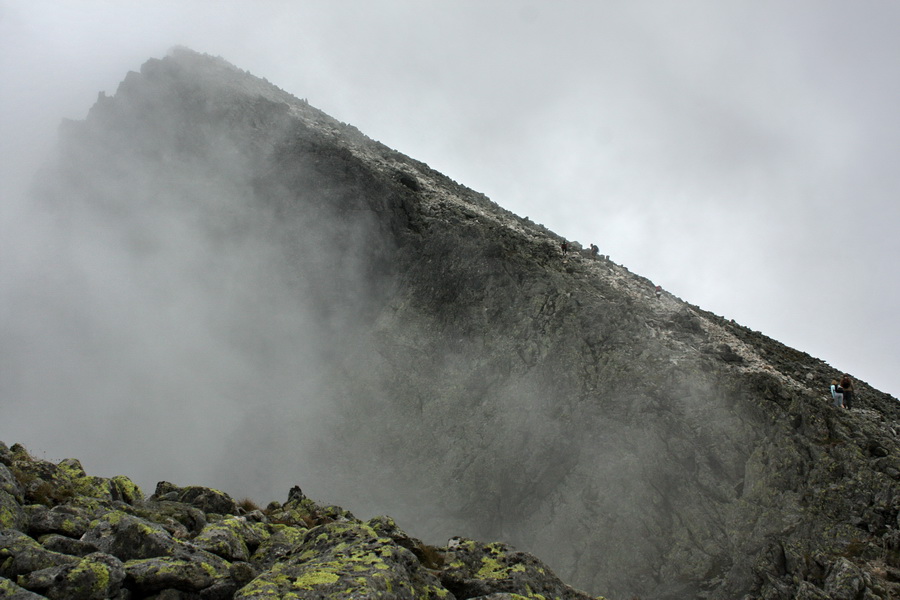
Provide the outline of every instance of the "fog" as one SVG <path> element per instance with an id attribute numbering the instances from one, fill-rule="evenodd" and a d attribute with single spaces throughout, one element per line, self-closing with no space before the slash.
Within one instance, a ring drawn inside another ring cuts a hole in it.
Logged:
<path id="1" fill-rule="evenodd" d="M 109 254 L 109 230 L 95 224 L 63 265 L 57 264 L 64 243 L 55 224 L 28 207 L 25 192 L 40 164 L 51 158 L 60 119 L 83 119 L 101 90 L 111 95 L 128 71 L 180 44 L 225 58 L 380 140 L 570 239 L 590 244 L 685 300 L 749 326 L 897 395 L 900 286 L 897 269 L 900 177 L 891 160 L 897 155 L 900 42 L 895 34 L 900 9 L 886 2 L 746 2 L 630 3 L 380 2 L 2 2 L 0 6 L 0 316 L 4 339 L 0 385 L 0 440 L 24 443 L 39 456 L 83 458 L 90 472 L 134 474 L 133 460 L 152 446 L 155 459 L 138 467 L 142 486 L 166 478 L 182 483 L 230 481 L 227 472 L 210 479 L 207 464 L 221 464 L 223 453 L 241 454 L 239 441 L 221 438 L 240 420 L 279 420 L 279 406 L 309 397 L 308 409 L 272 438 L 317 429 L 320 364 L 301 340 L 322 338 L 320 317 L 284 300 L 296 282 L 267 238 L 233 236 L 215 251 L 229 260 L 211 264 L 207 257 L 216 238 L 189 216 L 164 212 L 131 227 L 132 254 Z M 295 435 L 291 459 L 302 463 L 304 435 Z M 255 396 L 273 398 L 268 408 L 253 411 Z M 224 282 L 250 277 L 251 285 L 223 288 Z M 180 258 L 174 274 L 162 267 L 173 254 Z M 72 345 L 89 331 L 98 345 Z M 261 489 L 262 501 L 288 490 Z M 236 190 L 220 189 L 215 197 L 234 197 Z M 78 275 L 81 261 L 93 268 Z"/>
<path id="2" fill-rule="evenodd" d="M 3 339 L 3 439 L 22 442 L 39 453 L 67 452 L 98 472 L 129 472 L 151 493 L 156 481 L 205 482 L 266 501 L 284 494 L 291 483 L 247 459 L 265 460 L 250 444 L 240 444 L 236 432 L 246 433 L 252 442 L 276 445 L 280 434 L 290 430 L 289 459 L 281 459 L 285 478 L 296 477 L 317 428 L 321 428 L 326 363 L 332 366 L 342 327 L 332 327 L 316 303 L 337 291 L 365 293 L 341 288 L 342 283 L 359 279 L 345 246 L 339 271 L 326 286 L 319 280 L 331 261 L 326 253 L 339 232 L 321 219 L 291 226 L 309 230 L 285 243 L 287 233 L 277 216 L 252 200 L 247 162 L 225 139 L 194 139 L 211 162 L 182 156 L 174 149 L 167 168 L 154 176 L 124 149 L 92 148 L 83 135 L 77 151 L 85 156 L 74 165 L 67 155 L 61 169 L 75 169 L 78 177 L 56 190 L 56 170 L 42 171 L 37 203 L 14 214 L 14 238 L 4 237 Z M 103 178 L 84 198 L 75 181 Z M 340 235 L 357 236 L 351 220 L 342 221 Z M 174 116 L 168 130 L 182 126 Z M 132 473 L 125 462 L 135 460 Z"/>

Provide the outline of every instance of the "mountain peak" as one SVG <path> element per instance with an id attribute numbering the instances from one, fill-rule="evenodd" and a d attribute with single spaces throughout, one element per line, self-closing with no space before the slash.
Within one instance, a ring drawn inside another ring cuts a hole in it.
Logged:
<path id="1" fill-rule="evenodd" d="M 844 572 L 856 575 L 859 593 L 887 599 L 900 552 L 897 536 L 900 410 L 895 399 L 857 380 L 852 409 L 834 407 L 828 388 L 836 368 L 675 297 L 629 269 L 504 209 L 490 199 L 343 124 L 285 92 L 217 58 L 178 49 L 128 75 L 113 97 L 100 99 L 84 122 L 67 127 L 58 160 L 43 174 L 38 196 L 65 219 L 63 272 L 73 282 L 65 302 L 67 320 L 48 352 L 67 366 L 57 376 L 78 407 L 117 407 L 116 413 L 147 428 L 142 437 L 174 440 L 156 459 L 180 466 L 186 456 L 219 487 L 263 493 L 300 483 L 360 512 L 391 513 L 427 537 L 456 535 L 505 541 L 544 557 L 564 579 L 595 593 L 652 598 L 814 597 L 835 591 Z M 117 443 L 136 455 L 147 446 L 123 435 Z M 76 361 L 55 348 L 91 348 Z M 99 377 L 66 379 L 83 369 Z"/>

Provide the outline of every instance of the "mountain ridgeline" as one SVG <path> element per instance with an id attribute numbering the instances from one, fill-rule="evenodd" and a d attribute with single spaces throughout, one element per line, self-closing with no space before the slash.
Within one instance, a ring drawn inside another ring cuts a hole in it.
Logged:
<path id="1" fill-rule="evenodd" d="M 202 439 L 196 447 L 159 460 L 204 462 L 212 483 L 237 495 L 282 493 L 293 485 L 359 513 L 389 514 L 430 544 L 455 535 L 506 542 L 542 558 L 570 585 L 612 598 L 895 598 L 900 584 L 900 404 L 859 380 L 853 410 L 834 408 L 827 390 L 838 369 L 664 292 L 658 299 L 650 281 L 573 243 L 564 256 L 558 235 L 317 110 L 304 101 L 217 58 L 179 49 L 128 74 L 112 97 L 101 96 L 84 121 L 63 124 L 58 154 L 39 176 L 35 201 L 57 222 L 63 264 L 71 270 L 64 346 L 82 349 L 71 371 L 81 378 L 58 384 L 81 406 L 108 397 L 135 438 L 160 422 L 177 437 Z"/>

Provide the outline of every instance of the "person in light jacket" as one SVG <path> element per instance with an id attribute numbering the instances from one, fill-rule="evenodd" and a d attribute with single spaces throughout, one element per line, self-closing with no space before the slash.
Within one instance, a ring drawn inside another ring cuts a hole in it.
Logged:
<path id="1" fill-rule="evenodd" d="M 835 407 L 842 408 L 844 407 L 844 400 L 843 391 L 839 384 L 837 380 L 833 379 L 830 388 L 833 401 Z"/>

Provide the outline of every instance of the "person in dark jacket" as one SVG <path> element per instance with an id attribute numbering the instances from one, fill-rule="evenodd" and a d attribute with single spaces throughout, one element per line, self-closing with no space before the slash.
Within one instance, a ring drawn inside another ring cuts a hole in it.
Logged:
<path id="1" fill-rule="evenodd" d="M 854 387 L 851 379 L 848 374 L 844 374 L 840 382 L 840 386 L 843 390 L 844 406 L 848 409 L 852 409 L 855 393 Z"/>

